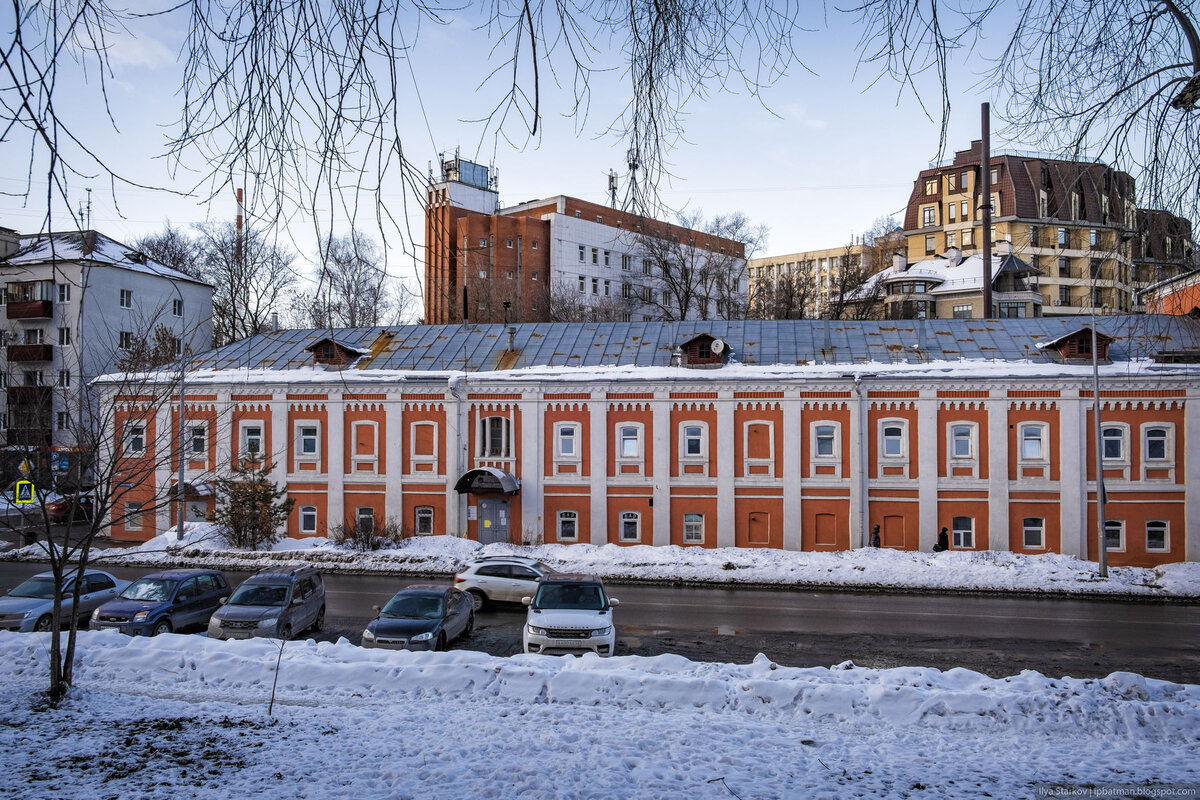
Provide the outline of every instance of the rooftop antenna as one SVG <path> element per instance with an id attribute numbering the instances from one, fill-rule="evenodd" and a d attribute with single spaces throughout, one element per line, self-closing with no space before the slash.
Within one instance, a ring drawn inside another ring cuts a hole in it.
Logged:
<path id="1" fill-rule="evenodd" d="M 629 185 L 622 210 L 636 212 L 642 205 L 637 175 L 637 171 L 640 167 L 640 155 L 636 148 L 630 148 L 627 152 L 627 164 L 629 172 Z"/>
<path id="2" fill-rule="evenodd" d="M 617 195 L 618 185 L 617 175 L 614 170 L 610 169 L 608 177 L 608 186 L 610 198 L 610 205 L 613 209 L 617 209 L 618 207 Z"/>
<path id="3" fill-rule="evenodd" d="M 90 187 L 86 189 L 87 196 L 86 215 L 86 223 L 85 228 L 89 230 L 91 229 L 91 216 L 92 208 L 91 195 L 92 191 Z"/>

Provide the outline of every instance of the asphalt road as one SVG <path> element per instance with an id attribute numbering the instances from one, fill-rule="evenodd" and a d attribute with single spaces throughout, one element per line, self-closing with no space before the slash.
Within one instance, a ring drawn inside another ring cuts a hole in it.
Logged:
<path id="1" fill-rule="evenodd" d="M 916 665 L 947 669 L 961 666 L 999 678 L 1030 668 L 1051 676 L 1101 677 L 1115 671 L 1129 671 L 1164 680 L 1200 684 L 1200 605 L 921 594 L 894 594 L 610 585 L 610 593 L 622 601 L 615 613 L 618 629 L 618 654 L 654 655 L 672 652 L 695 660 L 746 663 L 759 653 L 788 666 L 828 666 L 850 660 L 861 666 L 881 668 Z M 401 587 L 431 579 L 327 574 L 327 627 L 317 638 L 332 641 L 342 636 L 356 643 L 376 604 L 381 605 Z M 475 649 L 503 656 L 520 652 L 523 606 L 492 607 L 478 614 L 475 634 L 453 644 L 452 649 Z M 6 591 L 45 566 L 0 562 L 0 586 Z M 111 572 L 128 580 L 150 571 L 142 568 L 115 568 Z M 232 584 L 245 579 L 249 573 L 227 572 Z"/>

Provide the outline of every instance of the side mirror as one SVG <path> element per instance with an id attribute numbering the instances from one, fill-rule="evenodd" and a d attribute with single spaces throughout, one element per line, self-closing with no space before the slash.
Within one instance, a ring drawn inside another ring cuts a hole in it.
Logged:
<path id="1" fill-rule="evenodd" d="M 304 600 L 302 596 L 297 595 L 292 597 L 291 606 L 297 606 L 302 605 Z"/>
<path id="2" fill-rule="evenodd" d="M 609 598 L 609 607 L 615 607 L 619 605 L 619 600 L 615 598 Z"/>
<path id="3" fill-rule="evenodd" d="M 522 605 L 523 604 L 526 606 L 531 606 L 532 604 L 533 598 L 529 596 L 525 596 L 521 598 Z"/>
<path id="4" fill-rule="evenodd" d="M 377 614 L 381 612 L 381 607 L 377 605 L 373 605 L 375 606 L 372 606 L 372 610 Z"/>
<path id="5" fill-rule="evenodd" d="M 228 599 L 228 598 L 223 596 L 218 598 L 218 605 L 223 605 L 227 603 Z"/>

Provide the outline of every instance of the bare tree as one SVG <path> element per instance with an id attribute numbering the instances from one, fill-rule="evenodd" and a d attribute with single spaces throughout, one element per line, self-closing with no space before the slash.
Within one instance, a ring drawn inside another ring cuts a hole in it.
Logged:
<path id="1" fill-rule="evenodd" d="M 772 320 L 805 319 L 817 316 L 818 308 L 819 287 L 816 266 L 812 260 L 805 260 L 797 265 L 795 269 L 783 270 L 780 274 L 760 279 L 754 284 L 749 313 L 749 318 Z"/>
<path id="2" fill-rule="evenodd" d="M 203 255 L 199 276 L 214 285 L 212 330 L 214 343 L 218 346 L 250 336 L 267 329 L 273 314 L 281 312 L 288 291 L 296 284 L 292 266 L 293 254 L 269 240 L 267 236 L 253 229 L 239 235 L 234 225 L 225 223 L 198 226 Z"/>
<path id="3" fill-rule="evenodd" d="M 309 305 L 310 322 L 317 327 L 369 327 L 400 323 L 412 304 L 412 299 L 405 289 L 388 276 L 378 245 L 367 235 L 354 229 L 349 235 L 326 238 L 319 254 L 321 266 L 317 275 L 317 290 Z"/>
<path id="4" fill-rule="evenodd" d="M 679 214 L 677 226 L 644 219 L 634 235 L 633 247 L 651 266 L 650 282 L 641 288 L 640 305 L 654 316 L 667 320 L 700 319 L 740 319 L 746 316 L 745 259 L 742 252 L 751 253 L 765 243 L 767 232 L 765 226 L 754 226 L 744 214 L 738 213 L 706 220 L 702 212 Z"/>
<path id="5" fill-rule="evenodd" d="M 792 41 L 801 24 L 798 4 L 748 5 L 736 2 L 615 4 L 601 0 L 564 4 L 534 0 L 520 4 L 371 3 L 361 0 L 336 3 L 231 4 L 200 0 L 133 10 L 97 0 L 84 3 L 15 4 L 10 37 L 0 45 L 0 139 L 24 133 L 29 144 L 27 196 L 34 190 L 34 173 L 44 165 L 47 207 L 74 205 L 71 193 L 76 176 L 99 176 L 110 181 L 113 195 L 133 182 L 111 168 L 110 156 L 91 141 L 97 115 L 80 112 L 59 97 L 60 86 L 76 87 L 82 74 L 91 77 L 114 129 L 120 120 L 105 100 L 113 71 L 109 59 L 119 40 L 183 30 L 183 41 L 164 44 L 182 53 L 179 105 L 166 152 L 177 174 L 195 177 L 190 190 L 210 198 L 237 185 L 249 189 L 248 218 L 286 225 L 298 217 L 323 217 L 321 231 L 360 219 L 395 228 L 407 248 L 406 213 L 395 216 L 380 200 L 384 187 L 406 186 L 405 197 L 422 197 L 426 181 L 400 131 L 421 104 L 413 62 L 421 53 L 421 34 L 431 26 L 485 27 L 494 45 L 478 72 L 496 104 L 478 109 L 482 137 L 537 138 L 544 114 L 564 112 L 584 125 L 595 74 L 623 74 L 631 101 L 607 127 L 638 154 L 644 186 L 652 188 L 664 171 L 664 153 L 680 138 L 682 110 L 713 92 L 737 89 L 754 95 L 784 74 L 795 60 Z M 565 110 L 543 101 L 548 78 L 569 94 Z"/>
<path id="6" fill-rule="evenodd" d="M 569 279 L 560 279 L 549 284 L 545 293 L 546 320 L 552 322 L 614 322 L 627 321 L 630 317 L 634 307 L 630 300 L 618 295 L 605 296 L 601 295 L 594 296 L 578 290 L 577 285 Z"/>
<path id="7" fill-rule="evenodd" d="M 996 0 L 973 4 L 938 2 L 914 3 L 903 0 L 859 0 L 853 9 L 862 27 L 861 57 L 906 84 L 923 103 L 925 73 L 931 73 L 939 86 L 943 153 L 950 110 L 949 77 L 964 70 L 955 60 L 960 57 L 985 69 L 984 83 L 1002 96 L 1001 115 L 1009 126 L 1007 138 L 1073 160 L 1104 159 L 1135 175 L 1143 204 L 1195 215 L 1200 207 L 1200 36 L 1197 32 L 1195 3 L 1188 0 L 1019 0 L 1013 3 Z M 987 42 L 1000 41 L 1000 49 L 989 51 Z"/>
<path id="8" fill-rule="evenodd" d="M 180 228 L 173 227 L 168 221 L 164 230 L 158 233 L 145 236 L 133 242 L 133 248 L 166 266 L 191 277 L 197 277 L 204 257 L 203 247 L 199 241 Z"/>

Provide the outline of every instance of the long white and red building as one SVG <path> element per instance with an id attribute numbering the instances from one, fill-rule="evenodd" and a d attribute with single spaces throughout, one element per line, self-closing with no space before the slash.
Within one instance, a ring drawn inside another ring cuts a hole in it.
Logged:
<path id="1" fill-rule="evenodd" d="M 442 326 L 270 332 L 199 357 L 188 372 L 184 442 L 186 482 L 194 490 L 254 452 L 268 456 L 276 481 L 296 500 L 286 531 L 292 537 L 327 535 L 332 529 L 392 523 L 409 534 L 455 534 L 485 541 L 756 547 L 831 551 L 863 547 L 876 524 L 884 547 L 929 550 L 945 526 L 953 549 L 1072 554 L 1094 560 L 1098 554 L 1092 331 L 1069 319 L 998 320 L 715 322 Z M 1109 564 L 1150 565 L 1196 559 L 1199 552 L 1200 322 L 1186 317 L 1132 316 L 1099 319 L 1097 327 L 1102 462 Z M 140 450 L 123 447 L 121 459 L 157 459 L 156 480 L 122 499 L 126 504 L 174 491 L 176 403 L 147 414 L 132 401 L 116 420 L 120 442 L 137 433 Z M 146 539 L 170 527 L 173 510 L 166 506 L 156 515 L 132 516 L 112 528 L 117 538 Z M 204 515 L 213 501 L 202 490 L 189 498 L 189 516 Z"/>

